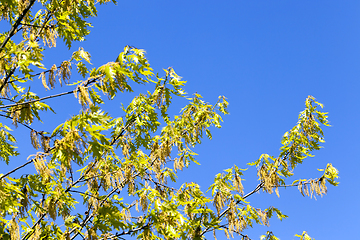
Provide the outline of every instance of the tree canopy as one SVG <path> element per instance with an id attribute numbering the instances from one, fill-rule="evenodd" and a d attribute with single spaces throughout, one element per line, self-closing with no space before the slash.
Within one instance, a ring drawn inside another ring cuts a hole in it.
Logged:
<path id="1" fill-rule="evenodd" d="M 281 220 L 288 217 L 272 205 L 264 210 L 252 205 L 250 196 L 259 191 L 279 195 L 279 189 L 285 187 L 297 187 L 303 196 L 325 195 L 329 184 L 337 186 L 338 171 L 329 162 L 314 179 L 299 179 L 289 183 L 287 179 L 294 175 L 294 169 L 315 151 L 320 149 L 324 139 L 322 127 L 328 126 L 327 113 L 320 110 L 323 106 L 313 96 L 306 97 L 304 110 L 300 112 L 297 124 L 283 135 L 279 156 L 263 154 L 248 166 L 257 168 L 258 184 L 255 189 L 248 190 L 243 188 L 242 179 L 247 164 L 236 165 L 216 175 L 212 184 L 201 188 L 196 182 L 187 182 L 176 185 L 178 171 L 184 171 L 193 164 L 197 164 L 195 147 L 203 137 L 212 138 L 211 131 L 213 127 L 220 128 L 223 116 L 228 114 L 226 97 L 222 96 L 212 103 L 206 102 L 199 93 L 187 94 L 184 88 L 186 81 L 176 74 L 174 68 L 167 68 L 161 73 L 154 72 L 145 56 L 145 51 L 127 45 L 114 61 L 92 68 L 90 53 L 81 48 L 73 51 L 72 42 L 83 41 L 90 32 L 88 18 L 97 16 L 96 4 L 103 4 L 110 1 L 40 0 L 13 1 L 7 0 L 0 5 L 0 21 L 10 23 L 11 29 L 0 34 L 0 91 L 1 95 L 0 104 L 0 159 L 13 170 L 0 174 L 0 239 L 123 239 L 131 236 L 141 239 L 204 239 L 223 231 L 229 237 L 239 236 L 243 239 L 254 239 L 246 234 L 246 229 L 259 224 L 269 226 L 269 220 L 275 216 Z M 33 122 L 42 121 L 44 111 L 54 112 L 51 104 L 45 100 L 56 98 L 50 103 L 55 104 L 67 95 L 73 95 L 79 101 L 79 111 L 50 132 L 33 128 Z M 122 106 L 122 113 L 103 110 L 106 104 L 125 92 L 132 92 L 137 84 L 145 85 L 148 91 L 138 93 L 130 103 Z M 63 41 L 71 53 L 69 58 L 46 69 L 43 63 L 47 49 L 56 47 L 58 40 Z M 12 130 L 29 134 L 34 153 L 24 160 Z M 176 116 L 168 113 L 172 102 L 181 99 L 187 102 Z M 261 239 L 278 239 L 269 230 Z M 56 92 L 62 85 L 70 87 L 70 91 Z M 301 239 L 312 239 L 304 232 L 297 236 Z M 73 75 L 79 76 L 83 80 L 74 80 Z"/>

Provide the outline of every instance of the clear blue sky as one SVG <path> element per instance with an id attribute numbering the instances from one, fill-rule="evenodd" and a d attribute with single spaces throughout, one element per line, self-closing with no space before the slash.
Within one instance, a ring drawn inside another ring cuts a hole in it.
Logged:
<path id="1" fill-rule="evenodd" d="M 186 89 L 189 94 L 196 92 L 202 94 L 205 100 L 214 103 L 219 95 L 224 95 L 228 98 L 230 115 L 224 117 L 223 129 L 213 130 L 213 140 L 204 142 L 196 149 L 201 166 L 193 166 L 180 174 L 179 181 L 197 181 L 205 191 L 217 173 L 236 164 L 241 168 L 246 168 L 246 163 L 255 160 L 263 153 L 278 155 L 282 135 L 296 124 L 298 113 L 303 109 L 306 96 L 312 95 L 325 105 L 332 126 L 325 129 L 325 147 L 295 171 L 295 178 L 319 178 L 318 168 L 324 168 L 329 161 L 340 171 L 340 186 L 329 187 L 327 195 L 316 200 L 302 197 L 297 189 L 282 189 L 280 198 L 262 193 L 253 195 L 249 199 L 254 206 L 264 207 L 273 206 L 280 208 L 290 218 L 280 222 L 274 218 L 270 227 L 256 227 L 243 232 L 255 240 L 268 229 L 281 239 L 295 239 L 294 235 L 306 230 L 314 239 L 359 239 L 360 209 L 358 177 L 360 167 L 358 150 L 360 146 L 359 136 L 360 110 L 360 1 L 249 1 L 155 1 L 119 1 L 117 6 L 110 4 L 99 7 L 99 17 L 91 20 L 94 27 L 85 42 L 74 44 L 74 49 L 81 45 L 91 53 L 93 65 L 97 67 L 109 61 L 114 61 L 125 45 L 131 45 L 146 50 L 148 59 L 156 72 L 171 66 L 187 81 Z M 64 47 L 59 47 L 46 55 L 49 59 L 47 67 L 69 57 L 71 52 L 66 52 Z M 256 185 L 256 172 L 249 169 L 246 175 L 245 192 L 251 191 Z M 66 114 L 67 108 L 55 108 L 58 112 Z M 51 58 L 51 53 L 57 54 L 57 59 Z M 217 239 L 225 239 L 225 235 L 219 235 Z"/>

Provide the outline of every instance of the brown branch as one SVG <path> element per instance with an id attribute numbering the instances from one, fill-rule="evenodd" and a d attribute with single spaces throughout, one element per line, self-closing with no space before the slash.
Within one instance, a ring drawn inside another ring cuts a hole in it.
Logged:
<path id="1" fill-rule="evenodd" d="M 124 238 L 120 236 L 127 235 L 129 235 L 130 234 L 141 230 L 149 226 L 150 224 L 151 223 L 147 223 L 147 224 L 141 227 L 136 228 L 131 230 L 126 231 L 126 232 L 124 231 L 120 233 L 112 234 L 112 236 L 107 236 L 105 239 L 105 237 L 98 239 L 100 240 L 111 239 L 109 240 L 116 239 L 124 239 Z"/>
<path id="2" fill-rule="evenodd" d="M 4 175 L 3 174 L 0 178 L 0 181 L 7 176 L 22 168 L 31 163 L 35 160 L 33 159 L 30 160 L 22 165 L 10 171 Z"/>
<path id="3" fill-rule="evenodd" d="M 135 115 L 132 119 L 131 117 L 125 127 L 123 127 L 122 131 L 115 137 L 113 139 L 110 144 L 110 146 L 114 145 L 119 138 L 122 137 L 126 130 L 135 122 L 136 118 Z M 87 174 L 97 163 L 97 159 L 96 159 L 91 167 L 88 168 L 85 173 L 81 176 L 74 182 L 64 191 L 65 193 L 70 192 L 73 187 L 80 182 L 84 181 L 84 178 Z M 34 228 L 37 226 L 46 215 L 45 213 L 41 215 L 40 216 L 36 222 L 34 223 L 30 229 L 30 231 L 26 233 L 26 235 L 21 238 L 21 240 L 28 239 L 33 233 Z M 88 223 L 95 214 L 93 211 L 91 214 L 86 215 L 86 217 L 82 222 L 80 225 L 81 226 L 80 230 Z M 100 202 L 99 206 L 102 206 L 107 199 L 120 188 L 117 187 L 110 191 L 104 199 Z M 71 240 L 73 240 L 79 233 L 80 235 L 80 231 L 77 231 L 71 238 Z M 70 232 L 70 234 L 71 234 L 78 229 L 77 228 L 73 228 Z M 85 85 L 86 86 L 90 83 L 95 81 L 95 79 L 91 79 L 93 80 L 87 82 Z M 121 184 L 121 185 L 125 185 L 127 180 L 125 179 Z M 136 177 L 140 175 L 140 172 L 134 175 Z M 57 199 L 54 204 L 56 204 L 60 200 L 58 199 Z"/>
<path id="4" fill-rule="evenodd" d="M 173 191 L 176 192 L 179 190 L 174 188 L 173 188 L 160 183 L 152 179 L 150 175 L 150 178 L 148 178 L 144 177 L 144 180 L 147 180 L 155 184 L 155 185 L 163 187 Z"/>
<path id="5" fill-rule="evenodd" d="M 41 214 L 37 221 L 35 222 L 31 228 L 31 230 L 25 234 L 26 235 L 22 237 L 21 240 L 28 239 L 32 235 L 34 231 L 33 230 L 42 220 L 46 215 L 46 213 L 42 213 L 44 214 Z M 69 186 L 64 192 L 66 193 L 70 191 L 84 176 L 83 174 L 77 181 L 76 181 Z M 55 206 L 59 201 L 59 199 L 57 199 L 54 203 Z M 91 169 L 90 167 L 85 174 L 87 174 Z"/>
<path id="6" fill-rule="evenodd" d="M 71 94 L 75 92 L 73 91 L 79 91 L 78 89 L 74 89 L 76 90 L 61 93 L 45 97 L 25 102 L 12 104 L 1 106 L 0 105 L 0 109 L 2 108 L 6 108 L 15 106 L 19 106 L 28 104 L 40 101 L 47 99 L 53 98 L 61 96 Z"/>
<path id="7" fill-rule="evenodd" d="M 7 176 L 13 173 L 29 164 L 33 162 L 34 159 L 32 159 L 22 165 L 8 172 L 4 175 L 3 174 L 0 178 L 0 181 Z M 16 122 L 31 130 L 37 132 L 35 133 L 39 133 L 39 132 L 27 125 L 18 121 Z M 49 153 L 52 149 L 54 149 L 54 147 L 52 148 L 49 148 L 49 149 L 45 151 L 45 153 Z M 5 117 L 7 118 L 12 119 L 11 117 L 1 114 L 0 115 L 0 116 Z"/>
<path id="8" fill-rule="evenodd" d="M 118 236 L 115 234 L 113 234 L 113 235 L 109 237 L 108 235 L 105 239 L 105 237 L 99 239 L 99 240 L 103 240 L 107 239 L 111 240 L 114 239 L 118 239 L 125 240 L 125 238 Z"/>
<path id="9" fill-rule="evenodd" d="M 42 72 L 35 74 L 30 74 L 30 77 L 33 77 L 41 75 L 41 74 L 46 73 L 51 71 L 51 69 L 47 69 L 49 70 L 46 70 Z M 10 83 L 14 82 L 25 79 L 27 77 L 22 77 L 20 78 L 15 80 L 15 79 L 11 81 L 7 82 Z M 57 69 L 61 67 L 59 66 L 56 67 Z"/>
<path id="10" fill-rule="evenodd" d="M 31 130 L 36 132 L 38 132 L 29 126 L 25 124 L 18 121 L 15 121 L 18 123 Z M 14 119 L 9 116 L 5 116 L 7 115 L 0 114 L 0 116 L 10 119 Z"/>
<path id="11" fill-rule="evenodd" d="M 0 93 L 2 90 L 8 82 L 10 77 L 13 75 L 17 67 L 18 66 L 14 66 L 10 71 L 8 75 L 5 77 L 4 81 L 0 87 Z"/>
<path id="12" fill-rule="evenodd" d="M 111 145 L 115 144 L 115 143 L 124 133 L 127 128 L 130 127 L 135 120 L 135 116 L 123 129 L 117 137 L 114 137 L 112 143 L 111 141 Z M 118 191 L 119 187 L 115 188 L 111 191 L 108 194 L 104 199 L 102 202 L 100 202 L 99 206 L 102 206 L 105 201 L 114 193 L 117 191 Z M 80 225 L 82 229 L 90 219 L 94 216 L 94 212 L 90 213 L 92 214 L 87 215 L 87 216 Z M 71 240 L 72 240 L 78 235 L 80 231 L 77 231 L 71 238 Z M 81 177 L 76 181 L 79 182 L 80 182 L 90 169 L 89 167 L 89 170 Z M 74 232 L 76 229 L 77 228 L 73 228 L 70 232 L 70 234 Z M 124 186 L 126 182 L 126 179 L 120 184 Z M 134 176 L 136 177 L 141 173 L 138 173 Z M 95 164 L 94 162 L 93 167 Z"/>
<path id="13" fill-rule="evenodd" d="M 28 24 L 24 23 L 20 23 L 21 25 L 26 26 L 39 28 L 43 28 L 41 27 L 46 28 L 54 28 L 55 26 L 56 25 L 45 26 L 43 27 L 43 26 Z"/>
<path id="14" fill-rule="evenodd" d="M 34 158 L 30 160 L 18 167 L 17 167 L 14 169 L 8 172 L 0 177 L 0 181 L 7 176 L 13 173 L 29 164 L 33 162 L 35 158 Z M 44 150 L 44 154 L 47 154 L 56 147 L 51 147 L 53 148 L 50 148 L 45 151 Z"/>
<path id="15" fill-rule="evenodd" d="M 29 164 L 33 162 L 35 160 L 33 159 L 30 160 L 22 165 L 8 172 L 4 175 L 3 174 L 0 178 L 0 181 L 7 176 L 13 173 Z M 130 122 L 127 126 L 125 126 L 121 133 L 118 135 L 122 135 L 126 129 L 130 126 Z M 52 150 L 56 148 L 55 147 L 51 147 L 53 148 L 50 148 L 43 153 L 48 153 L 52 151 Z M 90 178 L 86 179 L 82 179 L 80 180 L 78 179 L 77 183 L 89 180 Z M 119 138 L 115 138 L 113 139 L 117 139 Z M 133 122 L 132 120 L 131 124 Z M 113 146 L 113 143 L 112 144 Z"/>
<path id="16" fill-rule="evenodd" d="M 55 98 L 61 96 L 72 94 L 75 92 L 76 92 L 80 91 L 78 87 L 74 90 L 57 94 L 44 97 L 37 99 L 32 100 L 20 103 L 17 103 L 0 106 L 0 109 L 4 108 L 8 108 L 11 107 L 24 105 L 40 101 L 48 99 Z M 91 83 L 95 82 L 98 78 L 97 78 L 89 80 L 86 84 L 83 85 L 86 87 Z"/>
<path id="17" fill-rule="evenodd" d="M 118 233 L 114 236 L 117 237 L 124 235 L 127 235 L 143 229 L 149 226 L 150 223 L 147 224 L 141 227 L 124 232 L 126 231 L 123 231 L 122 233 Z M 81 227 L 81 229 L 89 222 L 94 215 L 94 212 L 93 212 L 86 217 L 80 225 Z M 100 206 L 102 206 L 105 201 L 114 193 L 117 191 L 118 191 L 119 187 L 116 187 L 118 188 L 114 188 L 111 192 L 110 191 L 107 195 L 102 201 L 99 205 Z M 149 179 L 145 179 L 151 181 L 155 184 L 160 185 L 166 187 L 170 189 L 174 189 L 161 184 Z M 79 233 L 80 235 L 80 231 L 77 231 L 71 238 L 71 240 L 73 240 Z M 122 189 L 125 185 L 127 180 L 126 179 L 120 184 L 121 186 Z M 140 172 L 139 172 L 133 176 L 135 178 L 140 175 Z M 70 232 L 70 234 L 74 232 L 76 229 L 77 228 L 73 228 Z M 135 119 L 134 117 L 133 120 L 127 125 L 132 124 L 132 123 Z M 129 208 L 130 208 L 135 205 L 133 204 L 128 207 Z M 112 238 L 113 237 L 109 238 L 112 239 Z"/>
<path id="18" fill-rule="evenodd" d="M 135 117 L 133 117 L 129 122 L 123 129 L 119 135 L 117 137 L 113 138 L 113 140 L 111 143 L 111 145 L 115 144 L 115 143 L 124 133 L 127 128 L 132 125 L 135 120 Z M 81 227 L 81 229 L 80 230 L 89 222 L 94 215 L 96 213 L 92 212 L 91 214 L 87 215 L 87 216 L 80 225 Z M 117 191 L 118 191 L 119 187 L 118 187 L 116 188 L 115 188 L 107 194 L 107 195 L 102 202 L 100 202 L 99 206 L 102 206 L 105 201 L 114 193 Z M 121 187 L 122 189 L 126 183 L 127 180 L 126 179 L 120 183 Z M 81 232 L 79 231 L 77 231 L 71 238 L 71 240 L 72 240 Z M 73 228 L 70 232 L 70 234 L 77 230 L 77 228 Z M 135 178 L 140 175 L 140 172 L 139 172 L 133 176 Z M 135 230 L 130 230 L 128 234 L 134 231 Z M 124 232 L 121 234 L 118 235 L 125 235 Z M 85 173 L 83 176 L 86 175 Z"/>
<path id="19" fill-rule="evenodd" d="M 151 224 L 149 223 L 145 225 L 137 228 L 136 229 L 132 229 L 125 232 L 124 230 L 122 233 L 117 233 L 116 236 L 117 237 L 124 235 L 128 235 L 135 232 L 139 231 L 149 226 Z"/>
<path id="20" fill-rule="evenodd" d="M 17 102 L 9 98 L 5 97 L 0 97 L 0 99 L 6 100 L 12 102 L 16 103 Z"/>

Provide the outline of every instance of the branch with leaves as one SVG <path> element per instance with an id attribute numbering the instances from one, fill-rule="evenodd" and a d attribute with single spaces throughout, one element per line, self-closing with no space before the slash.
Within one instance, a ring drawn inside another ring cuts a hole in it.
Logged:
<path id="1" fill-rule="evenodd" d="M 198 92 L 190 96 L 183 88 L 186 82 L 171 68 L 164 69 L 164 74 L 155 73 L 145 56 L 145 51 L 127 45 L 114 61 L 90 69 L 91 55 L 81 47 L 72 53 L 70 58 L 48 69 L 43 64 L 44 55 L 50 47 L 55 47 L 59 37 L 69 49 L 74 41 L 83 41 L 90 32 L 88 18 L 96 16 L 96 5 L 94 1 L 31 1 L 6 1 L 0 11 L 1 18 L 13 23 L 10 33 L 0 35 L 0 69 L 1 117 L 11 119 L 15 128 L 19 124 L 30 130 L 30 144 L 37 152 L 29 157 L 27 162 L 19 165 L 16 139 L 8 126 L 0 123 L 0 160 L 11 166 L 12 170 L 0 176 L 0 239 L 121 239 L 125 236 L 146 239 L 204 239 L 209 234 L 223 231 L 229 238 L 237 235 L 244 240 L 250 238 L 246 233 L 246 229 L 258 225 L 270 226 L 270 219 L 275 215 L 281 220 L 288 217 L 272 205 L 264 209 L 251 205 L 249 198 L 256 192 L 275 193 L 279 196 L 279 190 L 288 187 L 297 187 L 303 196 L 325 195 L 328 184 L 337 186 L 338 170 L 330 163 L 323 169 L 321 177 L 313 179 L 300 179 L 290 184 L 286 183 L 287 179 L 295 174 L 296 167 L 321 148 L 324 141 L 322 126 L 328 126 L 327 113 L 321 111 L 322 105 L 309 95 L 305 102 L 305 110 L 300 113 L 298 122 L 292 129 L 284 134 L 279 155 L 275 157 L 265 154 L 249 165 L 257 168 L 258 184 L 245 195 L 242 183 L 245 170 L 235 166 L 216 175 L 213 183 L 205 193 L 197 183 L 191 181 L 176 185 L 178 172 L 197 164 L 195 148 L 206 135 L 210 140 L 212 127 L 220 128 L 223 116 L 227 114 L 228 101 L 221 95 L 215 104 L 207 103 Z M 35 130 L 31 124 L 42 121 L 43 111 L 52 110 L 61 96 L 72 95 L 79 100 L 79 113 L 67 118 L 56 117 L 60 124 L 49 133 Z M 153 91 L 140 92 L 127 104 L 121 106 L 121 111 L 105 111 L 104 106 L 125 92 L 132 92 L 134 84 L 143 84 Z M 187 102 L 177 115 L 171 115 L 169 110 L 173 103 L 178 100 Z M 54 94 L 44 93 L 63 85 L 74 86 L 72 90 Z M 269 230 L 261 239 L 278 239 Z M 22 30 L 22 39 L 17 42 L 13 35 Z M 312 239 L 304 231 L 299 239 Z M 35 167 L 22 174 L 24 167 L 30 165 Z M 40 90 L 35 93 L 30 91 L 30 86 Z M 86 80 L 74 81 L 74 75 Z M 99 0 L 100 5 L 109 1 Z"/>

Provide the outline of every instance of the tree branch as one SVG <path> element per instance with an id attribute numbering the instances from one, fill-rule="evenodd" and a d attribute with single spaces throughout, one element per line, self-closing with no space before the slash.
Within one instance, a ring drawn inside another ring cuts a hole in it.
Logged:
<path id="1" fill-rule="evenodd" d="M 30 74 L 30 77 L 33 77 L 38 76 L 44 73 L 50 72 L 52 70 L 50 69 L 34 74 Z M 22 77 L 16 80 L 9 81 L 8 83 L 10 83 L 21 80 L 25 79 L 27 77 Z M 56 66 L 57 69 L 61 67 L 60 66 Z"/>
<path id="2" fill-rule="evenodd" d="M 4 175 L 3 174 L 0 178 L 0 181 L 7 176 L 13 173 L 29 164 L 33 162 L 35 158 L 34 158 L 30 160 L 18 167 L 17 167 L 14 169 L 8 172 Z M 44 154 L 47 154 L 56 147 L 51 147 L 53 148 L 50 148 L 45 151 L 44 150 Z"/>
<path id="3" fill-rule="evenodd" d="M 113 140 L 111 143 L 112 146 L 116 141 L 119 138 L 123 135 L 125 130 L 131 125 L 132 125 L 135 120 L 135 117 L 129 121 L 129 122 L 117 137 L 113 139 Z M 115 188 L 107 194 L 107 196 L 100 202 L 99 206 L 102 206 L 105 201 L 114 193 L 117 191 L 118 191 L 119 187 Z M 93 212 L 87 216 L 80 225 L 81 227 L 81 229 L 85 226 L 87 222 L 89 222 L 92 217 L 94 216 L 94 212 Z M 80 232 L 81 231 L 77 231 L 71 238 L 71 240 L 73 240 Z M 122 188 L 126 183 L 127 180 L 126 179 L 120 184 Z M 138 174 L 134 174 L 134 178 L 135 178 L 140 175 L 140 172 L 136 173 Z M 70 232 L 70 234 L 74 232 L 76 229 L 77 228 L 73 228 Z M 125 234 L 121 234 L 118 236 L 123 235 Z M 83 176 L 86 175 L 85 173 Z"/>
<path id="4" fill-rule="evenodd" d="M 0 99 L 6 100 L 12 102 L 16 103 L 17 102 L 9 98 L 5 97 L 0 97 Z"/>
<path id="5" fill-rule="evenodd" d="M 0 54 L 3 49 L 4 49 L 6 44 L 9 40 L 14 34 L 16 29 L 19 25 L 22 20 L 26 14 L 32 6 L 36 0 L 31 0 L 30 4 L 29 5 L 24 11 L 22 15 L 21 15 L 13 26 L 7 37 L 4 41 L 0 47 Z M 17 68 L 17 65 L 15 65 L 11 70 L 7 76 L 5 78 L 3 83 L 1 84 L 0 89 L 0 93 L 8 82 L 10 78 L 14 73 Z M 50 19 L 51 13 L 51 11 L 48 11 L 47 16 L 46 16 L 42 26 L 36 35 L 39 36 L 45 27 L 45 26 Z M 25 50 L 26 51 L 28 51 L 30 47 L 29 45 Z"/>
<path id="6" fill-rule="evenodd" d="M 173 191 L 176 192 L 179 190 L 174 188 L 173 188 L 160 183 L 152 179 L 150 175 L 150 178 L 148 178 L 144 177 L 144 180 L 147 180 L 155 184 L 155 185 L 163 187 Z"/>
<path id="7" fill-rule="evenodd" d="M 231 230 L 234 232 L 240 235 L 241 235 L 242 239 L 243 240 L 252 240 L 252 239 L 248 237 L 248 236 L 241 233 L 236 230 Z M 226 226 L 229 224 L 226 224 L 219 226 L 222 227 L 228 229 L 230 229 Z"/>
<path id="8" fill-rule="evenodd" d="M 37 0 L 31 0 L 29 4 L 24 10 L 22 14 L 20 15 L 15 23 L 12 27 L 10 31 L 7 36 L 3 42 L 0 46 L 0 54 L 3 51 L 7 43 L 13 35 L 14 35 L 17 28 L 21 23 L 21 22 L 27 13 L 35 2 Z M 0 93 L 3 88 L 3 86 L 0 87 Z"/>
<path id="9" fill-rule="evenodd" d="M 4 108 L 8 108 L 11 107 L 24 105 L 40 101 L 48 99 L 54 98 L 65 95 L 72 94 L 75 92 L 76 92 L 80 91 L 78 87 L 74 90 L 57 94 L 44 97 L 37 99 L 32 100 L 20 103 L 17 103 L 0 106 L 0 109 Z M 86 87 L 91 83 L 95 82 L 98 78 L 94 78 L 96 79 L 92 79 L 85 84 L 83 85 Z"/>
<path id="10" fill-rule="evenodd" d="M 61 93 L 45 97 L 25 102 L 12 104 L 1 106 L 0 105 L 0 109 L 5 108 L 7 108 L 15 106 L 19 106 L 28 104 L 40 101 L 47 99 L 53 98 L 61 96 L 71 94 L 75 92 L 73 91 L 79 91 L 78 89 L 74 89 L 76 90 Z"/>
<path id="11" fill-rule="evenodd" d="M 18 123 L 31 130 L 36 132 L 38 132 L 29 126 L 25 124 L 18 121 L 15 121 Z M 7 115 L 0 114 L 0 116 L 10 119 L 14 119 L 9 116 L 5 116 Z"/>
<path id="12" fill-rule="evenodd" d="M 81 228 L 80 230 L 86 225 L 95 214 L 93 211 L 92 213 L 87 216 L 82 222 L 82 223 L 79 224 Z M 99 206 L 102 206 L 107 199 L 120 188 L 118 187 L 115 188 L 107 194 L 105 198 L 99 203 Z M 80 231 L 78 231 L 70 238 L 72 240 L 78 235 Z M 127 181 L 127 179 L 126 179 L 121 183 L 122 187 L 121 185 L 122 189 L 125 185 Z M 74 228 L 68 233 L 71 234 L 75 231 L 80 229 Z M 141 174 L 139 173 L 138 173 L 133 176 L 136 177 Z"/>
<path id="13" fill-rule="evenodd" d="M 28 24 L 24 23 L 20 23 L 21 25 L 26 26 L 39 28 L 43 28 L 41 27 L 46 28 L 53 28 L 56 26 L 54 25 L 47 26 L 45 27 L 37 25 Z"/>
<path id="14" fill-rule="evenodd" d="M 0 181 L 7 176 L 13 173 L 29 164 L 33 162 L 35 160 L 33 159 L 30 160 L 22 165 L 10 171 L 4 175 L 3 174 L 0 178 Z"/>
<path id="15" fill-rule="evenodd" d="M 28 239 L 33 234 L 33 230 L 41 221 L 46 215 L 46 213 L 42 214 L 41 214 L 37 221 L 33 224 L 29 232 L 26 233 L 21 239 L 21 240 Z M 64 192 L 66 193 L 70 191 L 74 186 L 83 180 L 83 179 L 86 175 L 92 168 L 93 167 L 89 167 L 85 173 L 81 176 L 67 188 Z M 123 129 L 117 137 L 114 137 L 113 142 L 112 140 L 111 145 L 115 144 L 116 140 L 122 136 L 127 129 L 135 120 L 135 118 L 132 119 Z M 93 212 L 90 216 L 90 214 L 85 218 L 80 226 L 83 228 L 88 221 L 92 218 Z M 101 203 L 100 207 L 108 197 L 112 194 L 117 191 L 117 188 L 114 188 Z M 79 231 L 71 238 L 72 239 L 79 234 Z M 56 204 L 60 200 L 58 199 L 53 203 Z M 97 163 L 96 159 L 93 165 L 93 166 Z M 74 230 L 75 232 L 75 227 L 70 233 L 71 234 Z M 50 149 L 52 150 L 54 147 Z"/>
<path id="16" fill-rule="evenodd" d="M 122 233 L 117 233 L 116 236 L 119 237 L 117 236 L 127 235 L 141 230 L 149 226 L 150 223 L 149 223 L 145 225 L 137 228 L 136 229 L 132 229 L 128 231 L 125 232 L 124 230 Z"/>
<path id="17" fill-rule="evenodd" d="M 72 192 L 81 194 L 86 195 L 90 197 L 96 198 L 98 200 L 102 200 L 90 194 L 75 190 L 70 190 L 67 192 Z"/>
<path id="18" fill-rule="evenodd" d="M 260 182 L 255 188 L 255 189 L 250 192 L 243 197 L 241 198 L 245 199 L 255 193 L 259 191 L 264 186 L 264 182 Z M 230 207 L 229 207 L 223 211 L 217 218 L 219 221 L 230 209 Z M 201 236 L 203 236 L 210 228 L 211 227 L 207 227 L 200 235 Z M 283 158 L 282 161 L 285 161 L 289 154 L 289 152 L 287 152 Z M 239 200 L 235 203 L 238 204 L 242 201 Z"/>
<path id="19" fill-rule="evenodd" d="M 35 2 L 37 0 L 31 0 L 29 4 L 24 10 L 22 14 L 20 15 L 15 23 L 12 27 L 10 31 L 7 36 L 3 42 L 0 47 L 0 53 L 4 50 L 7 43 L 10 39 L 15 33 L 16 30 L 27 13 Z M 10 77 L 15 72 L 16 68 L 16 66 L 12 68 L 10 72 L 6 77 L 3 83 L 1 84 L 0 89 L 0 94 L 7 83 Z"/>

